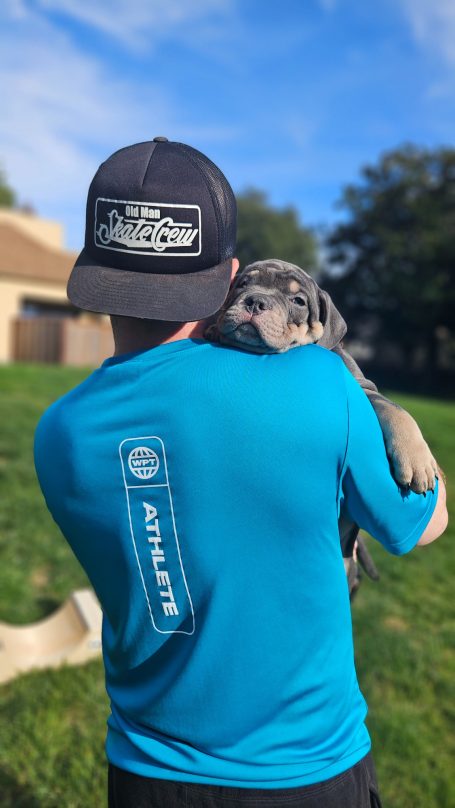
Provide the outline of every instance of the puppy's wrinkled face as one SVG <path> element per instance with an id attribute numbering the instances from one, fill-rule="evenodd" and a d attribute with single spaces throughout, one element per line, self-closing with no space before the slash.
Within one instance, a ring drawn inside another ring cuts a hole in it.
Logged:
<path id="1" fill-rule="evenodd" d="M 236 275 L 226 300 L 217 318 L 215 325 L 208 328 L 207 338 L 217 339 L 222 343 L 243 347 L 249 351 L 261 353 L 283 352 L 295 347 L 318 341 L 323 333 L 323 326 L 315 316 L 307 276 L 296 267 L 291 269 L 273 268 L 269 263 L 261 266 L 261 261 L 248 266 Z"/>

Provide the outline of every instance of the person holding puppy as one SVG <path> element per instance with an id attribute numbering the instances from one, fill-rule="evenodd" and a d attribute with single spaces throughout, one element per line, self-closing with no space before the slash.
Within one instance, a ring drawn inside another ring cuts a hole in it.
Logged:
<path id="1" fill-rule="evenodd" d="M 366 723 L 367 707 L 356 678 L 349 597 L 337 524 L 341 508 L 397 556 L 438 538 L 448 524 L 443 479 L 424 495 L 399 487 L 391 476 L 380 425 L 364 392 L 337 354 L 313 343 L 281 355 L 252 353 L 203 339 L 205 328 L 224 302 L 239 265 L 235 257 L 236 207 L 233 191 L 219 168 L 197 149 L 158 137 L 114 152 L 99 168 L 88 191 L 85 245 L 67 283 L 69 300 L 79 308 L 110 314 L 116 349 L 86 380 L 47 408 L 35 433 L 35 467 L 48 508 L 90 580 L 103 610 L 102 649 L 110 711 L 107 723 L 108 799 L 110 808 L 251 805 L 266 799 L 270 808 L 290 802 L 310 808 L 354 808 L 381 804 Z"/>

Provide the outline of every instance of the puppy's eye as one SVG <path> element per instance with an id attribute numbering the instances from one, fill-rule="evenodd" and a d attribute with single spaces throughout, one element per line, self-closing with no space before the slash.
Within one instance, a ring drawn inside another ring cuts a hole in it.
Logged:
<path id="1" fill-rule="evenodd" d="M 301 297 L 299 296 L 297 296 L 292 299 L 292 302 L 300 306 L 304 306 L 306 305 L 306 301 Z"/>
<path id="2" fill-rule="evenodd" d="M 247 285 L 248 281 L 248 279 L 246 278 L 237 283 L 237 287 L 235 288 L 242 288 Z"/>

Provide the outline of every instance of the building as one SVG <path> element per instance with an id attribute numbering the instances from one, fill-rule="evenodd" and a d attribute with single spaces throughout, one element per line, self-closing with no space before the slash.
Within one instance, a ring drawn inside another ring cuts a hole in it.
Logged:
<path id="1" fill-rule="evenodd" d="M 97 366 L 105 358 L 113 353 L 113 340 L 108 316 L 83 312 L 70 304 L 66 295 L 66 284 L 77 254 L 63 248 L 63 228 L 59 223 L 42 219 L 30 213 L 2 208 L 0 212 L 0 362 L 19 361 L 39 361 L 75 365 Z"/>

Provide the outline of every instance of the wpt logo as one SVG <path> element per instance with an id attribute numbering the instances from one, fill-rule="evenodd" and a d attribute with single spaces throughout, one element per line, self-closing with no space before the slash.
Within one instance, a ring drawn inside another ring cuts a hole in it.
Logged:
<path id="1" fill-rule="evenodd" d="M 160 634 L 172 633 L 191 634 L 195 633 L 195 619 L 193 606 L 183 566 L 168 475 L 166 454 L 163 440 L 156 435 L 126 438 L 120 442 L 119 451 L 125 489 L 131 537 L 145 595 L 144 607 L 148 609 L 153 629 Z M 138 665 L 145 657 L 145 645 L 135 643 L 134 655 Z M 145 644 L 150 652 L 157 649 L 153 639 L 144 635 Z M 135 567 L 131 555 L 131 573 Z"/>
<path id="2" fill-rule="evenodd" d="M 152 478 L 157 473 L 159 466 L 159 459 L 156 453 L 151 448 L 140 446 L 133 449 L 128 456 L 128 465 L 131 472 L 138 478 L 143 480 Z"/>

